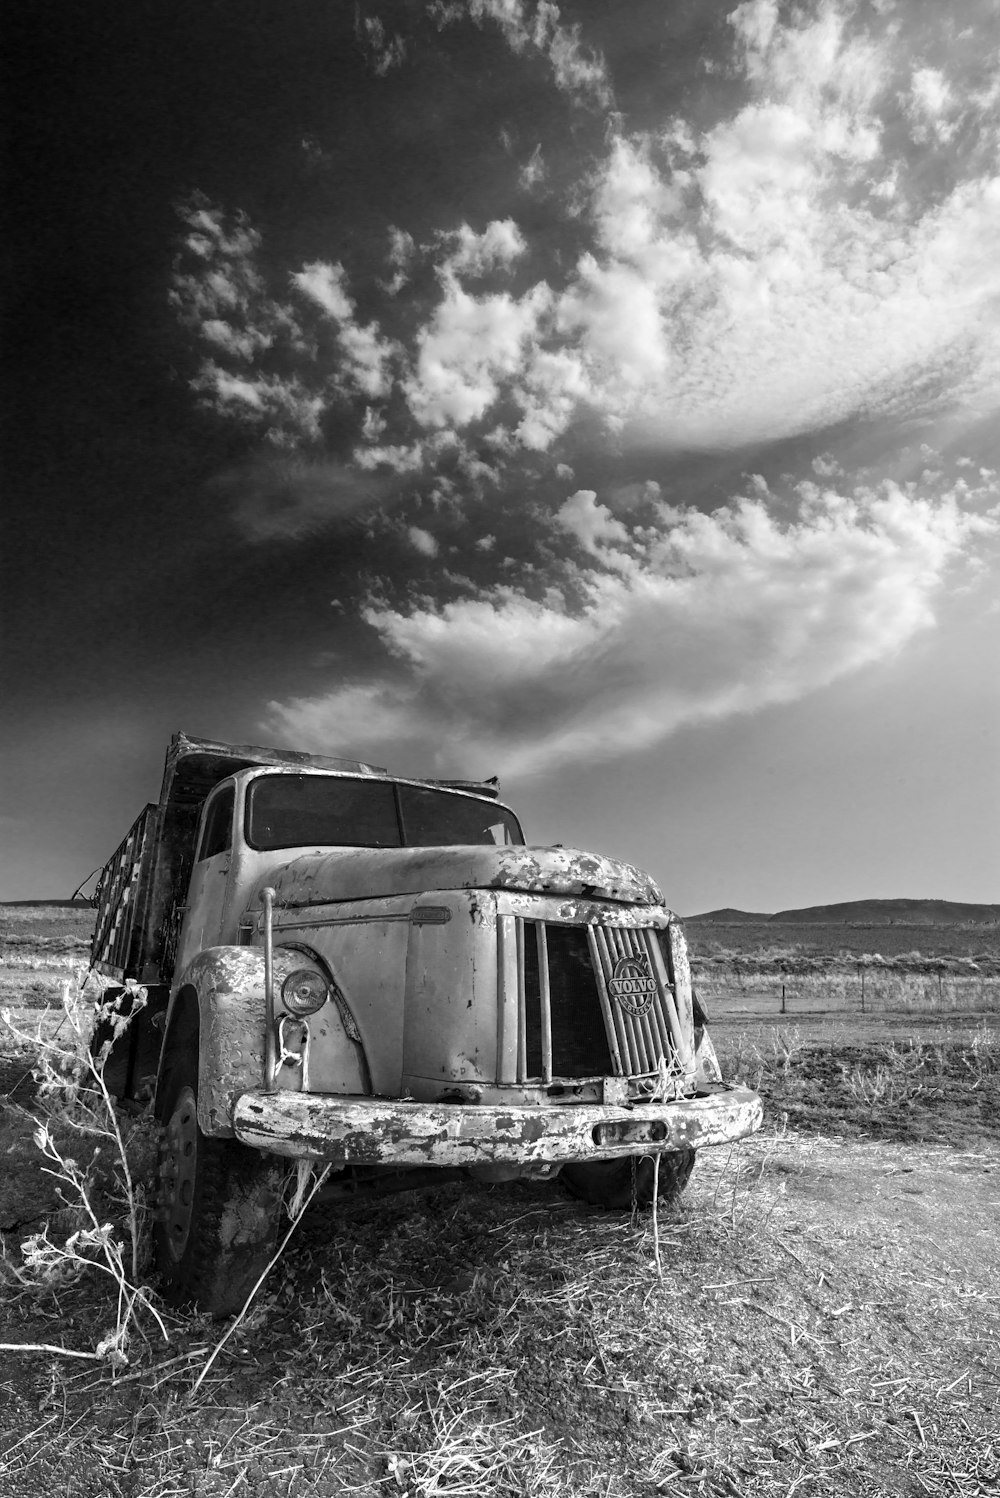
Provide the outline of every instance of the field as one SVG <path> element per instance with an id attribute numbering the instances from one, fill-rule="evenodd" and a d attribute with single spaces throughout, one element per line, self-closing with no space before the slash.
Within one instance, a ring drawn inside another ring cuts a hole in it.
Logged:
<path id="1" fill-rule="evenodd" d="M 47 1004 L 59 1008 L 61 986 L 88 962 L 95 912 L 85 904 L 72 907 L 0 905 L 0 1008 L 10 1007 L 43 1009 Z"/>
<path id="2" fill-rule="evenodd" d="M 764 1132 L 732 1149 L 704 1151 L 682 1203 L 632 1217 L 581 1206 L 556 1184 L 437 1188 L 365 1205 L 311 1208 L 253 1308 L 195 1387 L 224 1328 L 203 1318 L 168 1319 L 169 1344 L 150 1321 L 117 1364 L 91 1355 L 117 1308 L 99 1274 L 43 1290 L 17 1283 L 18 1243 L 60 1208 L 56 1181 L 42 1174 L 30 1119 L 8 1105 L 0 1122 L 5 1167 L 0 1212 L 8 1267 L 0 1307 L 0 1342 L 72 1350 L 0 1354 L 0 1498 L 60 1493 L 141 1498 L 330 1495 L 585 1495 L 632 1498 L 656 1495 L 993 1494 L 1000 1480 L 1000 1008 L 982 934 L 976 949 L 926 952 L 911 940 L 896 953 L 780 941 L 780 953 L 693 927 L 694 968 L 726 1069 L 760 1088 L 769 1112 Z M 28 913 L 0 909 L 0 986 L 19 1018 L 28 1020 L 84 956 L 86 912 Z M 27 1049 L 8 1043 L 0 1068 L 6 1091 L 35 1109 Z M 857 959 L 879 953 L 884 964 L 867 964 L 863 1015 Z"/>
<path id="3" fill-rule="evenodd" d="M 773 920 L 733 924 L 697 919 L 685 923 L 689 941 L 698 955 L 708 958 L 729 954 L 751 958 L 756 954 L 778 961 L 789 959 L 862 960 L 880 955 L 887 959 L 904 958 L 912 953 L 915 960 L 964 959 L 1000 964 L 1000 925 L 964 923 L 955 925 L 894 923 L 888 924 L 777 922 Z"/>
<path id="4" fill-rule="evenodd" d="M 985 1015 L 1000 1015 L 1000 928 L 996 926 L 779 924 L 770 921 L 735 925 L 696 920 L 687 924 L 695 984 L 718 1032 L 736 1030 L 759 1034 L 794 1025 L 800 1039 L 905 1039 L 923 1033 L 961 1030 Z"/>

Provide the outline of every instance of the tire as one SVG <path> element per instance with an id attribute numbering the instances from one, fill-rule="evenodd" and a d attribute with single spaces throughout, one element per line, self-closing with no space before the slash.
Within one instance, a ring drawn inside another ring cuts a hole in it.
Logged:
<path id="1" fill-rule="evenodd" d="M 173 1305 L 193 1305 L 219 1318 L 239 1311 L 276 1249 L 281 1218 L 281 1204 L 286 1172 L 284 1163 L 232 1140 L 205 1136 L 197 1122 L 197 1054 L 178 1055 L 166 1075 L 157 1108 L 161 1120 L 159 1200 L 154 1225 L 154 1255 L 165 1299 Z"/>
<path id="2" fill-rule="evenodd" d="M 611 1209 L 630 1209 L 633 1201 L 633 1164 L 635 1168 L 634 1188 L 636 1205 L 649 1207 L 653 1202 L 654 1182 L 654 1162 L 653 1157 L 636 1155 L 617 1160 L 599 1161 L 565 1165 L 560 1172 L 560 1178 L 574 1196 L 593 1205 Z M 695 1151 L 688 1148 L 659 1155 L 658 1200 L 674 1203 L 680 1196 L 691 1175 L 695 1161 Z"/>

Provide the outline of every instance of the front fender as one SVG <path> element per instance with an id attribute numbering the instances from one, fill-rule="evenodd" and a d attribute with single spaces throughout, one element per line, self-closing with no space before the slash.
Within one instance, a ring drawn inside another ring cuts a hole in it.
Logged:
<path id="1" fill-rule="evenodd" d="M 194 1023 L 183 996 L 196 994 L 198 1015 L 198 1121 L 205 1135 L 234 1138 L 233 1115 L 237 1097 L 248 1091 L 266 1089 L 266 1009 L 263 949 L 254 947 L 221 946 L 204 949 L 189 964 L 175 993 L 168 1016 L 165 1053 L 169 1052 L 172 1037 L 184 1045 L 188 1022 Z M 332 1000 L 320 1013 L 310 1017 L 303 1030 L 309 1037 L 300 1066 L 282 1068 L 276 1083 L 279 1089 L 359 1092 L 369 1087 L 367 1063 L 352 1020 L 342 1001 Z M 273 981 L 278 994 L 285 977 L 304 963 L 302 950 L 276 947 L 273 953 Z"/>
<path id="2" fill-rule="evenodd" d="M 175 1000 L 186 989 L 196 992 L 199 1017 L 199 1060 L 198 1119 L 204 1134 L 233 1138 L 232 1115 L 237 1097 L 247 1089 L 265 1086 L 265 1021 L 266 1017 L 263 951 L 259 948 L 220 946 L 203 949 L 190 963 L 184 973 Z M 171 1019 L 168 1015 L 168 1043 Z M 276 969 L 276 981 L 282 981 Z"/>

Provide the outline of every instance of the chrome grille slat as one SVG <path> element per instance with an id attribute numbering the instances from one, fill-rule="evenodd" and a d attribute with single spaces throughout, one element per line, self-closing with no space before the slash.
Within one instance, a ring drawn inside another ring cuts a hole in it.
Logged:
<path id="1" fill-rule="evenodd" d="M 536 935 L 539 981 L 539 996 L 541 1011 L 541 1030 L 542 1074 L 544 1083 L 551 1083 L 553 1074 L 551 1011 L 551 993 L 549 977 L 548 952 L 545 922 L 539 921 L 536 925 Z"/>
<path id="2" fill-rule="evenodd" d="M 669 1049 L 665 1048 L 656 1023 L 657 1012 L 659 1005 L 658 1001 L 652 1004 L 649 1011 L 636 1021 L 641 1031 L 645 1047 L 645 1071 L 657 1070 L 661 1055 L 665 1058 L 670 1054 Z M 639 930 L 630 930 L 625 934 L 628 939 L 625 944 L 629 949 L 626 955 L 639 959 L 649 959 L 643 939 L 644 933 Z"/>
<path id="3" fill-rule="evenodd" d="M 669 981 L 665 972 L 656 961 L 658 945 L 650 931 L 636 932 L 640 953 L 646 958 L 655 977 L 660 995 L 649 1011 L 649 1021 L 657 1058 L 661 1056 L 668 1058 L 676 1050 L 665 1009 L 669 999 Z"/>
<path id="4" fill-rule="evenodd" d="M 693 1059 L 687 1011 L 682 936 L 671 929 L 664 944 L 659 929 L 607 924 L 581 928 L 518 916 L 502 918 L 498 924 L 502 934 L 499 953 L 516 1034 L 504 1035 L 499 1074 L 517 1082 L 610 1074 L 627 1077 L 656 1077 L 664 1065 L 674 1077 L 692 1072 Z"/>
<path id="5" fill-rule="evenodd" d="M 610 944 L 614 936 L 604 927 L 587 928 L 594 941 L 598 955 L 594 968 L 607 1025 L 610 1019 L 609 1032 L 615 1034 L 617 1052 L 616 1059 L 621 1075 L 626 1074 L 627 1066 L 632 1054 L 631 1034 L 627 1027 L 627 1017 L 618 1005 L 612 1005 L 603 974 L 613 970 L 615 960 L 610 954 Z"/>
<path id="6" fill-rule="evenodd" d="M 509 1082 L 516 1079 L 518 1050 L 518 1015 L 520 1007 L 517 995 L 518 984 L 517 980 L 515 922 L 512 916 L 500 916 L 497 921 L 498 971 L 497 1080 Z"/>
<path id="7" fill-rule="evenodd" d="M 659 945 L 652 933 L 643 932 L 642 950 L 657 980 L 662 999 L 653 1005 L 650 1012 L 654 1023 L 660 1056 L 668 1057 L 679 1049 L 671 1025 L 669 1012 L 672 1001 L 669 979 Z"/>
<path id="8" fill-rule="evenodd" d="M 517 1081 L 524 1084 L 527 1074 L 527 1056 L 526 1052 L 527 1040 L 526 1016 L 525 967 L 525 939 L 524 922 L 519 920 L 515 922 L 516 940 L 517 1002 Z"/>
<path id="9" fill-rule="evenodd" d="M 598 975 L 597 987 L 609 1043 L 611 1055 L 616 1075 L 624 1075 L 621 1036 L 617 1022 L 618 1016 L 613 1013 L 606 987 L 599 977 L 605 957 L 601 950 L 600 943 L 603 938 L 603 932 L 599 929 L 588 925 L 587 934 L 593 971 Z"/>
<path id="10" fill-rule="evenodd" d="M 693 1064 L 690 1047 L 687 1042 L 676 999 L 677 978 L 675 972 L 673 985 L 667 972 L 663 951 L 653 932 L 647 932 L 647 949 L 653 969 L 659 978 L 664 1000 L 664 1020 L 668 1030 L 670 1045 L 687 1071 Z M 672 960 L 676 967 L 676 959 L 672 954 Z M 673 941 L 671 947 L 673 955 Z"/>
<path id="11" fill-rule="evenodd" d="M 648 1023 L 647 1016 L 636 1016 L 628 1015 L 634 1039 L 633 1060 L 635 1070 L 644 1073 L 656 1070 L 659 1049 L 653 1042 Z M 617 950 L 619 959 L 634 959 L 643 954 L 638 941 L 639 933 L 631 930 L 620 930 L 615 933 Z"/>

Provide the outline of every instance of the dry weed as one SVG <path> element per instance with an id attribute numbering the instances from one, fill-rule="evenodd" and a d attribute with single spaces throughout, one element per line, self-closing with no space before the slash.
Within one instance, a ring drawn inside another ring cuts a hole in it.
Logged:
<path id="1" fill-rule="evenodd" d="M 0 1017 L 14 1042 L 31 1052 L 37 1092 L 32 1120 L 34 1141 L 45 1163 L 41 1170 L 55 1179 L 64 1210 L 21 1243 L 19 1264 L 4 1253 L 6 1271 L 19 1287 L 51 1294 L 93 1272 L 108 1277 L 114 1286 L 113 1322 L 102 1329 L 92 1350 L 83 1351 L 54 1344 L 2 1343 L 3 1351 L 38 1351 L 110 1362 L 116 1369 L 129 1363 L 128 1349 L 135 1334 L 148 1346 L 146 1320 L 152 1320 L 164 1342 L 170 1342 L 167 1326 L 151 1292 L 140 1283 L 148 1264 L 148 1218 L 147 1181 L 154 1160 L 150 1120 L 128 1120 L 120 1113 L 105 1084 L 104 1069 L 113 1045 L 145 1002 L 145 991 L 138 985 L 113 986 L 92 972 L 78 983 L 63 984 L 63 1020 L 54 1032 L 45 1019 L 30 1033 L 16 1024 L 7 1010 Z"/>

